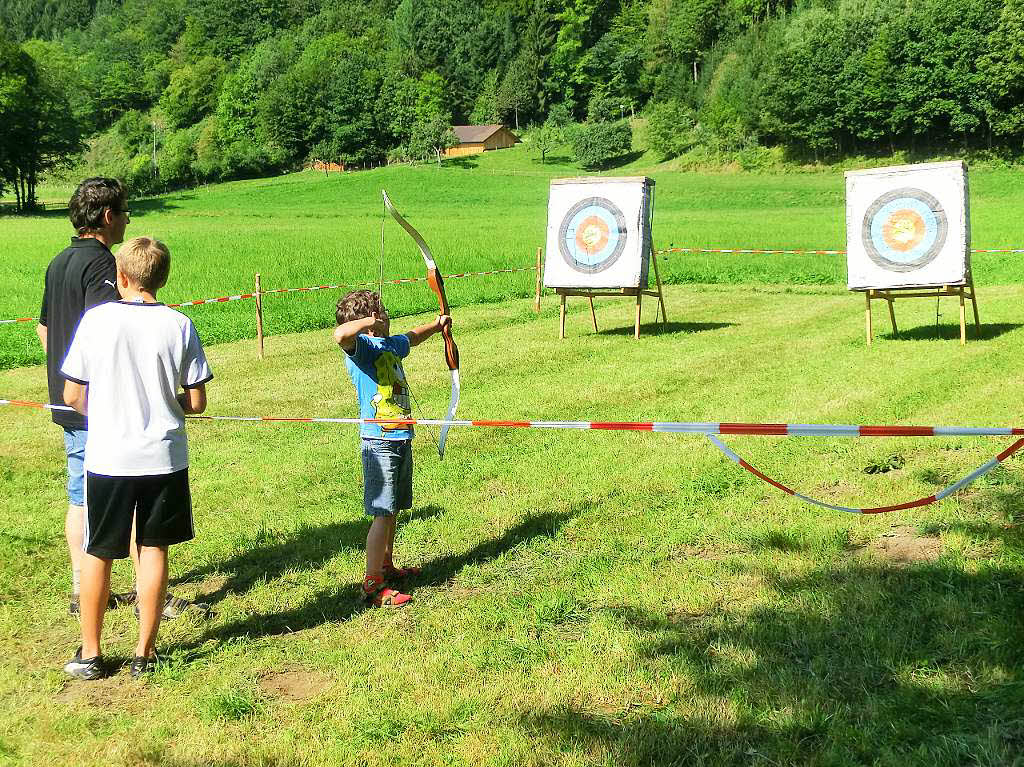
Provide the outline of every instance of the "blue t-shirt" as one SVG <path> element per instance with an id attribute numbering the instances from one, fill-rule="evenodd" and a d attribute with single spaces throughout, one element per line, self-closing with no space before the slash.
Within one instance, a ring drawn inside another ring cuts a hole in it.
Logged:
<path id="1" fill-rule="evenodd" d="M 385 418 L 405 419 L 410 417 L 411 408 L 409 391 L 401 360 L 409 354 L 411 348 L 408 336 L 403 334 L 382 338 L 359 334 L 356 339 L 356 347 L 352 353 L 346 352 L 345 360 L 348 373 L 356 389 L 360 410 L 360 419 Z M 399 425 L 370 423 L 361 425 L 360 433 L 363 438 L 392 439 L 410 439 L 413 435 L 412 425 Z"/>

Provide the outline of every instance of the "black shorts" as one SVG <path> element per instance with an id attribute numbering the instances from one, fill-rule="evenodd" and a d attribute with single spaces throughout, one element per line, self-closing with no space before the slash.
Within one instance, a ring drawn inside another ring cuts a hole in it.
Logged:
<path id="1" fill-rule="evenodd" d="M 127 558 L 130 552 L 132 523 L 137 514 L 136 542 L 143 546 L 162 547 L 191 540 L 194 536 L 188 469 L 168 474 L 143 476 L 108 476 L 86 472 L 86 508 L 85 551 L 94 556 L 106 559 Z"/>

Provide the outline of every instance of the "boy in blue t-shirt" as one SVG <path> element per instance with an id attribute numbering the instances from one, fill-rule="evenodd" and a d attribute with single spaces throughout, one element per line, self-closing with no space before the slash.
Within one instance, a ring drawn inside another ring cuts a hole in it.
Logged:
<path id="1" fill-rule="evenodd" d="M 411 411 L 409 390 L 401 363 L 412 348 L 451 324 L 450 316 L 439 316 L 436 321 L 395 336 L 389 336 L 390 319 L 378 293 L 359 289 L 344 296 L 337 304 L 334 340 L 344 351 L 347 371 L 356 389 L 362 419 L 409 419 Z M 374 518 L 367 537 L 366 572 L 362 587 L 363 597 L 374 606 L 402 606 L 412 597 L 389 587 L 389 583 L 420 572 L 416 567 L 397 568 L 392 560 L 397 511 L 412 508 L 412 425 L 364 423 L 361 427 L 365 513 Z"/>

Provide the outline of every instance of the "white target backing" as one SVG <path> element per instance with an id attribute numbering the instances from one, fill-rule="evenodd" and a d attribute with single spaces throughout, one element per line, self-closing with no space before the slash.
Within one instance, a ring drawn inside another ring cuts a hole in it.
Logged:
<path id="1" fill-rule="evenodd" d="M 646 177 L 557 179 L 550 182 L 544 284 L 548 288 L 647 288 L 651 245 L 651 217 L 654 180 Z"/>
<path id="2" fill-rule="evenodd" d="M 970 270 L 969 252 L 970 244 L 967 169 L 962 161 L 889 167 L 846 173 L 848 288 L 855 290 L 964 285 Z"/>

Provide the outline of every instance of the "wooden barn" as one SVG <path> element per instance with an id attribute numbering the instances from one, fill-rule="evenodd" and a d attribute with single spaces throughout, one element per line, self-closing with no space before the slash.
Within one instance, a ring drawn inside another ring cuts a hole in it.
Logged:
<path id="1" fill-rule="evenodd" d="M 485 125 L 453 126 L 453 130 L 459 143 L 445 151 L 445 157 L 457 157 L 475 154 L 490 150 L 509 148 L 520 142 L 518 138 L 504 126 L 499 124 Z"/>

